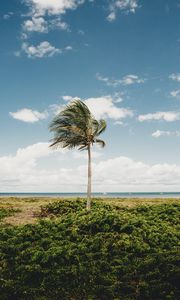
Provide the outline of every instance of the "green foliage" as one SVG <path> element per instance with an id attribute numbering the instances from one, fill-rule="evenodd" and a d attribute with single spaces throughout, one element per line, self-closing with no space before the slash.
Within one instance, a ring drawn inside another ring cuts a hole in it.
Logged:
<path id="1" fill-rule="evenodd" d="M 62 299 L 66 300 L 109 300 L 113 299 L 120 300 L 163 300 L 167 299 L 176 300 L 180 298 L 178 287 L 178 277 L 179 205 L 141 206 L 133 209 L 117 208 L 105 205 L 98 201 L 94 201 L 91 214 L 85 211 L 85 201 L 79 200 L 75 201 L 62 201 L 48 205 L 42 211 L 42 216 L 57 216 L 52 219 L 41 219 L 38 224 L 19 227 L 7 227 L 1 228 L 0 237 L 0 255 L 1 259 L 0 270 L 0 294 L 2 300 L 16 299 L 21 300 L 47 300 L 51 299 L 56 300 Z"/>
<path id="2" fill-rule="evenodd" d="M 17 210 L 9 209 L 0 208 L 0 221 L 4 218 L 8 216 L 10 216 L 14 214 L 16 211 L 17 213 Z"/>
<path id="3" fill-rule="evenodd" d="M 61 216 L 66 215 L 70 213 L 76 213 L 76 214 L 81 211 L 81 212 L 85 212 L 83 210 L 85 209 L 86 205 L 86 201 L 81 199 L 82 198 L 77 198 L 76 201 L 67 199 L 68 200 L 62 201 L 62 200 L 52 203 L 49 204 L 45 206 L 42 206 L 41 209 L 40 215 L 41 217 L 52 216 Z M 92 205 L 92 210 L 97 208 L 102 207 L 106 208 L 106 210 L 112 210 L 112 207 L 109 205 L 101 203 L 95 199 L 94 198 Z"/>

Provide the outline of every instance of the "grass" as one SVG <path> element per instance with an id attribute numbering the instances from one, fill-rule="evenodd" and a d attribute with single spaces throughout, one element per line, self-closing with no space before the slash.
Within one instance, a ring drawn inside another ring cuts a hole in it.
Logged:
<path id="1" fill-rule="evenodd" d="M 0 197 L 0 208 L 3 212 L 7 211 L 7 215 L 6 213 L 3 214 L 3 218 L 2 222 L 5 224 L 16 225 L 20 225 L 31 224 L 36 223 L 42 206 L 46 206 L 47 204 L 56 202 L 60 200 L 67 200 L 65 201 L 75 200 L 75 198 L 65 198 L 35 197 L 22 198 L 16 197 L 8 197 L 6 198 Z M 131 208 L 142 205 L 150 205 L 165 204 L 169 204 L 180 203 L 180 199 L 168 198 L 158 198 L 154 199 L 150 198 L 106 198 L 104 199 L 102 198 L 97 199 L 101 202 L 112 205 L 122 207 Z M 9 211 L 14 212 L 9 215 Z"/>
<path id="2" fill-rule="evenodd" d="M 10 209 L 0 208 L 0 222 L 5 218 L 11 216 L 16 213 L 20 211 L 18 210 Z"/>

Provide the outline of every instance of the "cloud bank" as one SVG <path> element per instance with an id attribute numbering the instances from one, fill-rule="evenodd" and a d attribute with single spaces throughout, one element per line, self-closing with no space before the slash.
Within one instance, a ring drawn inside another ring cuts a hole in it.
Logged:
<path id="1" fill-rule="evenodd" d="M 158 130 L 152 133 L 152 135 L 153 137 L 158 138 L 164 136 L 168 137 L 170 136 L 174 136 L 179 137 L 180 135 L 180 131 L 166 131 Z"/>
<path id="2" fill-rule="evenodd" d="M 87 174 L 87 166 L 83 157 L 79 157 L 78 162 L 82 159 L 81 165 L 78 166 L 72 163 L 70 167 L 66 167 L 70 161 L 74 162 L 74 157 L 78 158 L 79 152 L 61 150 L 52 151 L 49 147 L 49 143 L 39 143 L 18 149 L 14 155 L 0 156 L 0 163 L 1 167 L 0 172 L 0 192 L 16 192 L 20 191 L 25 192 L 71 192 L 75 191 L 86 192 Z M 152 165 L 123 156 L 119 156 L 113 158 L 97 160 L 94 157 L 93 170 L 93 187 L 95 192 L 152 191 L 178 191 L 180 188 L 180 166 L 173 164 L 156 164 Z M 96 153 L 95 157 L 100 157 Z"/>
<path id="3" fill-rule="evenodd" d="M 102 81 L 108 86 L 113 86 L 115 87 L 119 85 L 128 86 L 130 85 L 144 83 L 145 81 L 145 79 L 143 78 L 141 78 L 137 75 L 133 74 L 129 74 L 125 76 L 120 79 L 113 79 L 106 77 L 102 76 L 101 74 L 97 73 L 96 76 L 97 80 Z"/>
<path id="4" fill-rule="evenodd" d="M 159 112 L 151 113 L 140 115 L 138 116 L 138 120 L 141 122 L 155 120 L 157 121 L 162 120 L 168 122 L 173 122 L 179 120 L 180 120 L 180 112 L 170 111 L 166 111 L 168 112 Z"/>

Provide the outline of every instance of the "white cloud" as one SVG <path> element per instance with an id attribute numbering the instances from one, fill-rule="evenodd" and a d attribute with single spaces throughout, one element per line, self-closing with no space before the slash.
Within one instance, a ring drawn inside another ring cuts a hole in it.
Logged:
<path id="1" fill-rule="evenodd" d="M 134 13 L 135 11 L 138 7 L 138 1 L 136 0 L 116 0 L 115 2 L 115 6 L 121 10 L 125 10 L 125 11 Z"/>
<path id="2" fill-rule="evenodd" d="M 142 191 L 147 189 L 149 185 L 149 190 L 154 190 L 163 185 L 163 190 L 168 188 L 166 185 L 171 185 L 177 184 L 179 187 L 178 177 L 180 180 L 180 167 L 175 165 L 165 164 L 148 165 L 140 161 L 135 161 L 127 157 L 118 157 L 101 162 L 94 167 L 95 179 L 105 186 L 111 186 L 111 190 L 114 186 L 114 190 L 118 190 L 126 186 L 127 190 L 137 189 Z"/>
<path id="3" fill-rule="evenodd" d="M 107 96 L 95 97 L 84 99 L 85 104 L 88 106 L 94 116 L 98 119 L 103 118 L 107 118 L 115 120 L 119 120 L 123 119 L 127 117 L 132 117 L 134 112 L 130 109 L 116 106 L 116 103 L 120 102 L 119 98 L 120 97 L 115 95 L 114 99 L 111 95 L 105 95 Z M 70 101 L 79 99 L 78 97 L 66 96 L 62 96 L 63 100 L 67 102 L 71 102 Z M 62 110 L 63 106 L 59 108 Z"/>
<path id="4" fill-rule="evenodd" d="M 22 165 L 25 161 L 33 161 L 40 158 L 45 157 L 51 154 L 51 151 L 49 147 L 49 143 L 45 142 L 41 142 L 31 145 L 28 146 L 24 148 L 20 148 L 18 149 L 16 154 L 14 157 L 17 163 L 21 161 Z M 34 166 L 34 162 L 32 165 Z M 12 157 L 11 155 L 10 157 Z"/>
<path id="5" fill-rule="evenodd" d="M 107 20 L 110 22 L 112 22 L 116 19 L 116 15 L 115 11 L 113 11 L 107 16 Z"/>
<path id="6" fill-rule="evenodd" d="M 115 121 L 114 124 L 116 125 L 120 125 L 121 126 L 125 124 L 121 121 Z"/>
<path id="7" fill-rule="evenodd" d="M 96 76 L 97 80 L 102 81 L 104 81 L 107 85 L 111 85 L 112 81 L 110 78 L 102 76 L 101 74 L 97 73 Z"/>
<path id="8" fill-rule="evenodd" d="M 94 98 L 89 98 L 84 101 L 89 108 L 92 112 L 94 116 L 98 119 L 103 118 L 108 118 L 112 119 L 117 120 L 123 119 L 127 117 L 132 117 L 133 115 L 133 111 L 129 109 L 125 108 L 121 108 L 116 106 L 113 101 L 113 98 L 110 96 L 104 96 L 100 97 Z"/>
<path id="9" fill-rule="evenodd" d="M 26 31 L 26 34 L 25 32 L 21 32 L 20 39 L 23 40 L 27 40 L 28 39 L 28 35 Z"/>
<path id="10" fill-rule="evenodd" d="M 34 123 L 40 120 L 46 119 L 48 115 L 49 114 L 45 111 L 46 112 L 40 112 L 33 110 L 25 108 L 20 110 L 19 110 L 16 112 L 10 112 L 10 114 L 13 118 L 21 121 L 30 123 Z"/>
<path id="11" fill-rule="evenodd" d="M 174 73 L 170 75 L 169 78 L 175 81 L 176 81 L 180 82 L 180 73 L 175 73 L 177 74 Z"/>
<path id="12" fill-rule="evenodd" d="M 74 151 L 66 151 L 62 149 L 54 151 L 50 149 L 48 143 L 38 143 L 24 148 L 20 148 L 14 155 L 0 156 L 0 181 L 1 191 L 12 192 L 72 192 L 77 191 L 81 192 L 86 191 L 87 177 L 87 163 L 83 163 L 79 166 L 80 159 L 76 160 L 77 164 L 74 164 Z M 179 191 L 180 187 L 180 166 L 166 163 L 150 165 L 140 161 L 136 161 L 130 158 L 124 156 L 120 156 L 109 159 L 98 161 L 93 163 L 93 190 L 98 192 L 137 191 Z"/>
<path id="13" fill-rule="evenodd" d="M 154 120 L 161 120 L 169 122 L 171 122 L 175 121 L 180 120 L 180 112 L 168 111 L 166 112 L 160 112 L 150 113 L 142 115 L 140 115 L 139 114 L 138 119 L 140 122 Z"/>
<path id="14" fill-rule="evenodd" d="M 25 17 L 29 18 L 22 23 L 22 28 L 21 39 L 25 40 L 28 38 L 30 33 L 35 32 L 43 33 L 47 33 L 51 30 L 57 29 L 66 31 L 70 31 L 69 26 L 66 22 L 62 20 L 62 15 L 66 13 L 66 11 L 70 10 L 74 10 L 80 5 L 84 3 L 84 0 L 21 0 L 26 3 L 29 9 L 29 13 Z"/>
<path id="15" fill-rule="evenodd" d="M 106 83 L 106 85 L 111 86 L 116 86 L 121 85 L 128 86 L 128 85 L 144 83 L 145 81 L 145 79 L 139 77 L 138 75 L 130 74 L 123 77 L 121 78 L 123 79 L 111 79 L 107 77 L 104 77 L 98 73 L 97 72 L 96 77 L 99 81 L 102 81 Z"/>
<path id="16" fill-rule="evenodd" d="M 13 12 L 8 12 L 8 13 L 3 15 L 3 19 L 5 20 L 9 20 L 14 14 Z"/>
<path id="17" fill-rule="evenodd" d="M 13 177 L 15 181 L 16 179 L 20 181 L 20 174 L 22 174 L 22 179 L 24 175 L 28 173 L 32 173 L 33 169 L 36 165 L 36 161 L 40 158 L 47 157 L 50 153 L 50 151 L 48 147 L 49 143 L 36 143 L 38 144 L 31 145 L 25 148 L 19 148 L 17 151 L 15 155 L 11 155 L 5 156 L 0 157 L 1 170 L 0 173 L 4 175 L 10 182 Z"/>
<path id="18" fill-rule="evenodd" d="M 61 20 L 61 18 L 59 17 L 53 19 L 47 20 L 46 21 L 44 17 L 36 17 L 32 16 L 32 18 L 25 21 L 24 22 L 22 27 L 23 31 L 21 35 L 22 39 L 27 39 L 28 37 L 28 33 L 37 32 L 44 33 L 48 33 L 50 29 L 51 30 L 58 29 L 66 31 L 69 31 L 69 27 L 67 23 Z"/>
<path id="19" fill-rule="evenodd" d="M 22 46 L 22 50 L 26 53 L 29 58 L 36 58 L 51 57 L 55 55 L 55 54 L 59 54 L 62 53 L 62 50 L 55 47 L 48 42 L 46 41 L 43 42 L 41 42 L 38 46 L 30 45 L 27 43 L 23 43 Z"/>
<path id="20" fill-rule="evenodd" d="M 75 150 L 73 153 L 73 157 L 76 159 L 86 159 L 87 161 L 87 151 L 79 151 Z M 102 153 L 96 151 L 92 151 L 92 158 L 98 158 L 103 155 L 102 154 Z"/>
<path id="21" fill-rule="evenodd" d="M 34 17 L 33 16 L 31 20 L 26 20 L 23 25 L 23 30 L 26 31 L 31 32 L 35 31 L 36 32 L 48 32 L 48 24 L 43 17 L 38 17 L 36 18 Z"/>
<path id="22" fill-rule="evenodd" d="M 33 15 L 38 16 L 42 16 L 46 14 L 53 15 L 65 14 L 67 10 L 73 10 L 77 8 L 80 5 L 84 3 L 84 0 L 26 0 L 26 2 L 30 7 Z"/>
<path id="23" fill-rule="evenodd" d="M 179 137 L 180 135 L 180 131 L 164 131 L 158 130 L 152 133 L 152 135 L 153 137 L 158 138 L 162 136 L 175 136 Z"/>
<path id="24" fill-rule="evenodd" d="M 110 22 L 114 21 L 116 18 L 117 13 L 118 11 L 122 12 L 126 14 L 133 13 L 135 13 L 136 9 L 139 7 L 138 2 L 138 0 L 111 0 L 109 8 L 110 12 L 108 16 L 107 15 L 107 20 Z"/>
<path id="25" fill-rule="evenodd" d="M 66 22 L 62 21 L 60 17 L 56 17 L 58 18 L 55 18 L 49 21 L 49 29 L 58 29 L 66 31 L 70 31 L 69 26 Z"/>
<path id="26" fill-rule="evenodd" d="M 113 97 L 113 102 L 115 103 L 119 103 L 123 101 L 123 98 L 125 94 L 125 92 L 116 92 L 114 93 L 112 99 Z"/>
<path id="27" fill-rule="evenodd" d="M 127 75 L 122 78 L 121 83 L 121 84 L 126 85 L 131 85 L 137 83 L 144 83 L 145 79 L 140 78 L 136 75 L 130 74 L 131 75 Z"/>
<path id="28" fill-rule="evenodd" d="M 180 90 L 175 90 L 171 91 L 170 95 L 175 98 L 180 99 Z"/>
<path id="29" fill-rule="evenodd" d="M 43 170 L 37 167 L 38 162 L 44 158 L 51 156 L 53 154 L 57 159 L 64 151 L 63 149 L 54 151 L 52 154 L 52 151 L 49 147 L 49 143 L 38 143 L 31 145 L 24 148 L 19 148 L 15 154 L 16 155 L 1 156 L 0 159 L 0 166 L 1 164 L 0 175 L 4 177 L 0 179 L 2 190 L 7 190 L 11 191 L 20 190 L 26 191 L 31 190 L 38 188 L 39 183 L 42 183 L 40 189 L 43 189 L 43 185 L 44 183 L 48 184 L 48 180 L 50 173 L 53 177 L 53 172 L 49 172 L 47 169 Z M 50 178 L 49 179 L 52 182 Z"/>
<path id="30" fill-rule="evenodd" d="M 66 45 L 65 50 L 69 51 L 73 50 L 73 47 L 69 45 L 70 46 L 67 46 Z"/>
<path id="31" fill-rule="evenodd" d="M 74 97 L 67 95 L 63 96 L 62 95 L 62 99 L 65 101 L 69 102 L 74 100 L 78 100 L 80 98 L 78 97 Z"/>

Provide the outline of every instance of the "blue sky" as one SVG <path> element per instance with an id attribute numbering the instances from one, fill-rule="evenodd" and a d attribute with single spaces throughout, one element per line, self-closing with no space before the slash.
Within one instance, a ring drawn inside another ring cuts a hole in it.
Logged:
<path id="1" fill-rule="evenodd" d="M 94 148 L 94 191 L 180 191 L 180 105 L 180 0 L 162 0 L 63 0 L 7 0 L 0 3 L 0 34 L 1 38 L 0 57 L 0 97 L 1 103 L 0 120 L 1 124 L 0 129 L 1 142 L 0 153 L 0 191 L 60 191 L 86 191 L 86 158 L 85 153 L 63 151 L 55 152 L 49 150 L 48 145 L 51 135 L 48 130 L 48 126 L 54 115 L 75 97 L 83 99 L 97 118 L 107 119 L 108 128 L 103 137 L 107 144 L 104 150 Z"/>

